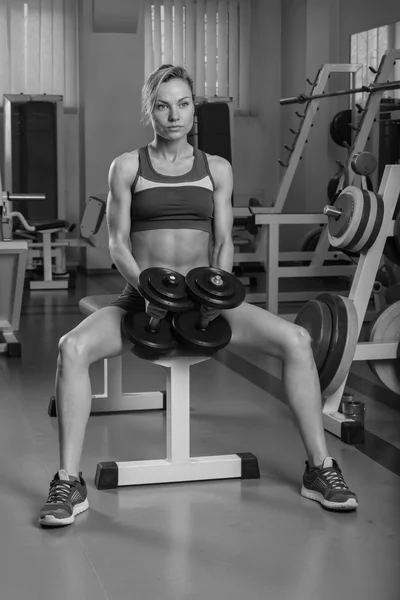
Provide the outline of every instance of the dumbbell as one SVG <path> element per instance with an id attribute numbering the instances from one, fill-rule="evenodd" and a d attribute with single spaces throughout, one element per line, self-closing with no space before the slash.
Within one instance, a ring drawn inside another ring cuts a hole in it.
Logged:
<path id="1" fill-rule="evenodd" d="M 145 311 L 133 312 L 128 312 L 122 317 L 121 328 L 123 333 L 128 340 L 134 344 L 133 353 L 141 358 L 153 359 L 169 352 L 177 345 L 176 339 L 172 332 L 171 323 L 165 318 L 150 317 Z M 185 310 L 193 306 L 193 302 L 189 299 L 184 276 L 177 272 L 166 268 L 152 267 L 142 271 L 139 276 L 138 291 L 149 303 L 163 310 L 174 312 Z"/>
<path id="2" fill-rule="evenodd" d="M 226 271 L 212 267 L 196 267 L 185 276 L 189 296 L 198 305 L 192 309 L 174 315 L 172 322 L 173 333 L 186 350 L 210 355 L 226 346 L 230 341 L 232 333 L 230 326 L 226 319 L 220 315 L 211 321 L 201 313 L 201 306 L 217 309 L 230 309 L 239 306 L 244 300 L 246 293 L 244 286 L 234 275 Z"/>

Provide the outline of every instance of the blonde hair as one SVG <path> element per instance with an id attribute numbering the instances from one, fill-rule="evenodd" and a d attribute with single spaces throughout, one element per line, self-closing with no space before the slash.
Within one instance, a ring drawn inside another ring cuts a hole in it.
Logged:
<path id="1" fill-rule="evenodd" d="M 187 82 L 191 91 L 193 102 L 194 100 L 194 86 L 193 81 L 184 67 L 180 66 L 176 66 L 169 64 L 164 64 L 150 74 L 142 88 L 142 107 L 141 111 L 142 115 L 142 122 L 146 125 L 150 122 L 150 118 L 157 100 L 158 92 L 161 84 L 173 79 L 180 79 Z"/>

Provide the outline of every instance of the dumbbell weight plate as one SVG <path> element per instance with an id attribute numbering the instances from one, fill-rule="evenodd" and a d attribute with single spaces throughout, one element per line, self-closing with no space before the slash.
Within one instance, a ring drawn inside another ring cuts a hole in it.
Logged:
<path id="1" fill-rule="evenodd" d="M 178 313 L 174 316 L 172 323 L 173 332 L 177 339 L 188 351 L 204 353 L 208 355 L 213 354 L 230 343 L 232 332 L 230 326 L 226 319 L 221 316 L 219 316 L 208 324 L 207 328 L 203 331 L 198 326 L 200 321 L 201 315 L 199 310 L 193 309 L 191 310 Z"/>
<path id="2" fill-rule="evenodd" d="M 192 296 L 200 303 L 213 308 L 229 309 L 237 307 L 244 301 L 246 294 L 244 286 L 235 276 L 228 272 L 214 267 L 198 267 L 191 270 L 186 276 L 186 283 Z"/>
<path id="3" fill-rule="evenodd" d="M 151 303 L 171 311 L 182 310 L 190 308 L 193 304 L 187 294 L 185 278 L 182 274 L 171 269 L 156 267 L 151 267 L 142 271 L 139 276 L 138 289 L 142 296 Z"/>
<path id="4" fill-rule="evenodd" d="M 134 353 L 144 358 L 156 357 L 169 352 L 176 346 L 176 340 L 172 331 L 171 323 L 164 318 L 160 321 L 158 330 L 155 333 L 148 328 L 149 320 L 149 316 L 144 312 L 126 312 L 121 321 L 121 329 L 123 334 L 129 341 L 135 345 Z"/>

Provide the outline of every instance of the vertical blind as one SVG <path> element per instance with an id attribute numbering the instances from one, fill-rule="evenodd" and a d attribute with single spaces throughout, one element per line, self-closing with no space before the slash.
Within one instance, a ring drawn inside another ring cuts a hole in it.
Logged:
<path id="1" fill-rule="evenodd" d="M 194 80 L 196 95 L 207 96 L 232 97 L 235 105 L 246 112 L 249 107 L 249 83 L 251 15 L 250 0 L 145 0 L 145 69 L 146 75 L 162 64 L 168 63 L 184 65 Z"/>
<path id="2" fill-rule="evenodd" d="M 77 21 L 78 0 L 0 0 L 0 103 L 3 103 L 3 94 L 55 94 L 64 96 L 64 105 L 68 108 L 76 108 L 78 104 L 78 73 L 77 64 L 78 42 L 77 38 L 78 30 Z"/>
<path id="3" fill-rule="evenodd" d="M 362 68 L 356 73 L 355 80 L 356 87 L 360 87 L 364 85 L 369 86 L 373 81 L 376 75 L 368 68 L 371 67 L 376 70 L 379 66 L 382 57 L 388 48 L 388 26 L 384 26 L 355 34 L 351 35 L 351 63 L 361 64 Z M 365 102 L 367 97 L 367 93 L 359 93 L 354 96 L 356 102 L 361 104 Z"/>

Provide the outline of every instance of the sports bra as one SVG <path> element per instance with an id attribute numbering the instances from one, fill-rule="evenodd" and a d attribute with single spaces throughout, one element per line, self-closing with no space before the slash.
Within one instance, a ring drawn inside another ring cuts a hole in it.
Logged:
<path id="1" fill-rule="evenodd" d="M 139 159 L 139 165 L 137 174 L 131 188 L 132 193 L 131 212 L 131 232 L 158 229 L 193 229 L 205 231 L 211 234 L 211 228 L 213 212 L 213 194 L 215 186 L 209 167 L 206 154 L 202 151 L 194 148 L 194 157 L 192 169 L 183 175 L 173 176 L 164 175 L 156 172 L 152 165 L 147 145 L 138 149 Z"/>

